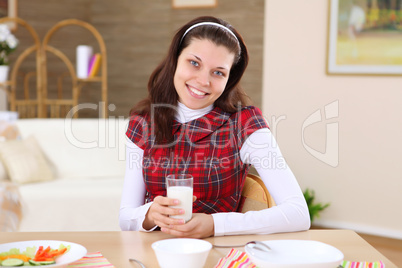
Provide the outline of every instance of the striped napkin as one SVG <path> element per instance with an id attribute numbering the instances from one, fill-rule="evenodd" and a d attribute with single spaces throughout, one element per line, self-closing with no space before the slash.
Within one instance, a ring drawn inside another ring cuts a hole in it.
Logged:
<path id="1" fill-rule="evenodd" d="M 216 268 L 256 268 L 256 265 L 253 264 L 246 253 L 232 248 L 231 250 L 226 257 L 220 259 L 218 263 L 215 267 Z"/>
<path id="2" fill-rule="evenodd" d="M 374 262 L 357 262 L 347 261 L 343 261 L 342 263 L 342 267 L 345 268 L 384 268 L 385 266 L 383 262 L 382 261 Z"/>
<path id="3" fill-rule="evenodd" d="M 214 268 L 259 268 L 253 264 L 246 253 L 232 248 L 226 257 L 220 259 L 218 263 Z M 381 261 L 375 262 L 359 262 L 347 261 L 343 261 L 341 266 L 338 268 L 385 268 L 385 264 Z"/>
<path id="4" fill-rule="evenodd" d="M 89 253 L 85 256 L 79 260 L 70 264 L 67 266 L 68 268 L 73 267 L 77 267 L 96 268 L 100 267 L 111 268 L 116 268 L 99 252 L 92 252 L 94 253 Z"/>

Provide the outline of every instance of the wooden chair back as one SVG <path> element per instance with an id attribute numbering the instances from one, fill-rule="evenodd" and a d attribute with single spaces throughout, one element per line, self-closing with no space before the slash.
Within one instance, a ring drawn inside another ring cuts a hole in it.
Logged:
<path id="1" fill-rule="evenodd" d="M 248 174 L 246 178 L 244 186 L 242 191 L 242 195 L 238 211 L 244 213 L 248 211 L 255 211 L 265 209 L 270 207 L 275 206 L 275 202 L 269 192 L 264 183 L 259 176 L 252 174 Z"/>

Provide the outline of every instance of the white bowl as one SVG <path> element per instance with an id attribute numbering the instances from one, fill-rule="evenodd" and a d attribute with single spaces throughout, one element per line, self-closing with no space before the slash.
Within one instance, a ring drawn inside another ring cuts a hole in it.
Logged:
<path id="1" fill-rule="evenodd" d="M 253 247 L 253 245 L 246 245 L 245 250 L 252 262 L 260 268 L 334 268 L 341 264 L 344 257 L 343 253 L 334 247 L 324 243 L 316 241 L 304 240 L 273 240 L 269 241 L 261 241 L 270 247 L 271 251 L 265 252 Z"/>
<path id="2" fill-rule="evenodd" d="M 176 238 L 172 239 L 161 240 L 153 243 L 152 247 L 155 253 L 159 264 L 161 268 L 175 268 L 179 267 L 194 268 L 202 268 L 206 261 L 208 254 L 212 247 L 212 244 L 206 241 L 198 239 L 182 238 Z"/>

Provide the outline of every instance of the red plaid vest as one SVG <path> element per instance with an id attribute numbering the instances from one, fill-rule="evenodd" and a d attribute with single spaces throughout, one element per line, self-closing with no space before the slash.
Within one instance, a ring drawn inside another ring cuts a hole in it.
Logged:
<path id="1" fill-rule="evenodd" d="M 211 213 L 236 211 L 239 204 L 241 193 L 250 165 L 241 163 L 240 150 L 247 137 L 255 131 L 268 126 L 259 109 L 252 106 L 242 108 L 240 111 L 231 114 L 227 113 L 216 107 L 209 113 L 199 118 L 183 124 L 176 121 L 173 126 L 174 142 L 168 145 L 155 145 L 151 131 L 149 118 L 136 115 L 131 116 L 126 136 L 144 151 L 143 168 L 144 181 L 146 186 L 147 196 L 146 202 L 152 201 L 154 197 L 161 195 L 166 196 L 165 177 L 170 174 L 177 173 L 184 173 L 191 174 L 194 178 L 194 195 L 198 197 L 193 206 L 193 212 Z"/>

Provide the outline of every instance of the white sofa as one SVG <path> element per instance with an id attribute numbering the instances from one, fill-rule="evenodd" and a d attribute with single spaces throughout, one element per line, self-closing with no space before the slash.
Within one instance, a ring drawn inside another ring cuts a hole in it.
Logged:
<path id="1" fill-rule="evenodd" d="M 35 231 L 109 231 L 120 230 L 118 222 L 118 216 L 125 169 L 125 152 L 126 140 L 125 133 L 129 120 L 121 118 L 117 119 L 110 118 L 108 119 L 19 119 L 16 123 L 23 139 L 34 136 L 46 157 L 50 162 L 55 175 L 55 179 L 43 182 L 27 183 L 19 185 L 19 190 L 22 198 L 23 208 L 23 217 L 18 230 L 22 232 Z"/>

